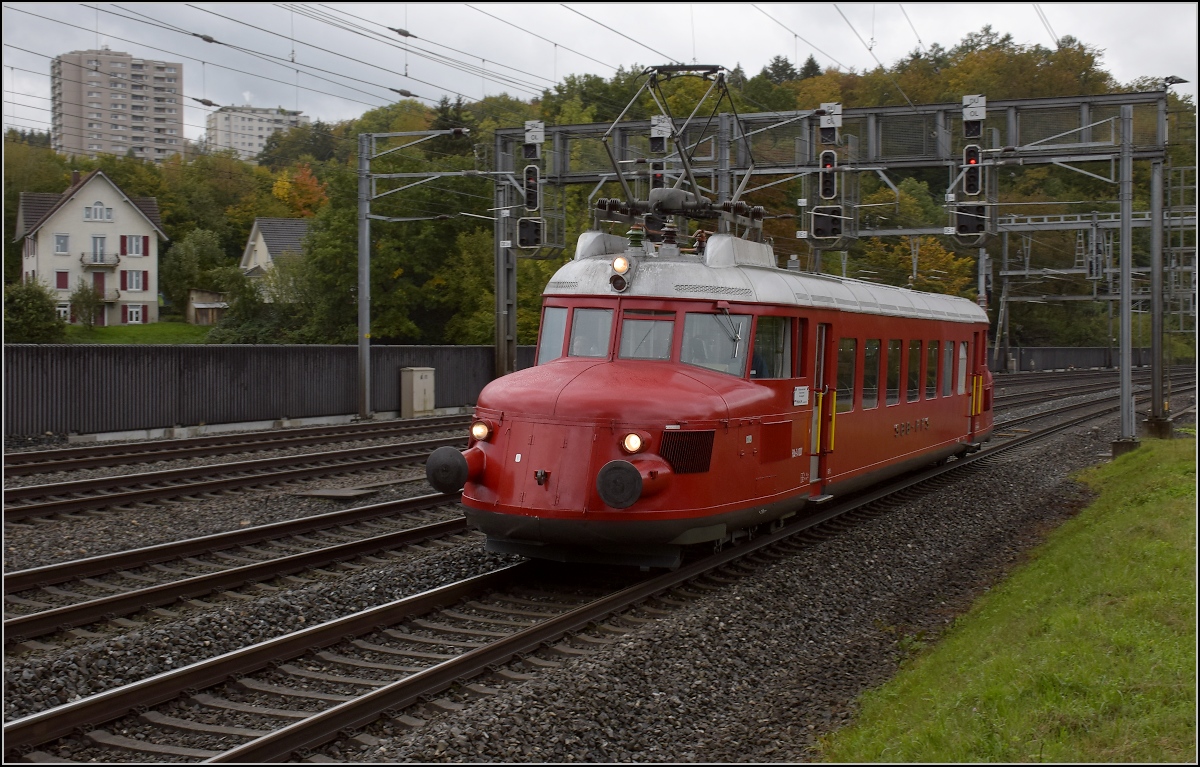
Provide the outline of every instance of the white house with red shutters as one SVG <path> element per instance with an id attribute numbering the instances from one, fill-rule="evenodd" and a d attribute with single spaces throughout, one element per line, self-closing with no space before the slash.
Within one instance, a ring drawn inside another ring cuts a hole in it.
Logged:
<path id="1" fill-rule="evenodd" d="M 68 298 L 81 281 L 94 287 L 104 298 L 104 308 L 97 316 L 96 325 L 143 324 L 158 320 L 159 247 L 169 239 L 163 232 L 156 198 L 129 197 L 99 169 L 81 177 L 77 170 L 72 173 L 72 185 L 63 193 L 21 193 L 17 217 L 17 241 L 23 244 L 22 279 L 46 283 L 56 295 L 59 315 L 74 322 Z"/>

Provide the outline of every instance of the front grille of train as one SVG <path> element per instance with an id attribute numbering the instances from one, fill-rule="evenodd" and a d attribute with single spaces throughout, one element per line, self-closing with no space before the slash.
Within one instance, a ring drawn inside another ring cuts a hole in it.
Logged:
<path id="1" fill-rule="evenodd" d="M 715 431 L 672 431 L 663 432 L 660 456 L 670 464 L 674 472 L 678 474 L 701 473 L 709 471 Z"/>

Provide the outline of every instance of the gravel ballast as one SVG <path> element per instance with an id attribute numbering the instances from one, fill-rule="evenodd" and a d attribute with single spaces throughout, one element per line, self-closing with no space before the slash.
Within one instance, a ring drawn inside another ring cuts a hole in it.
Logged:
<path id="1" fill-rule="evenodd" d="M 1107 429 L 1077 429 L 1046 444 L 997 458 L 948 491 L 928 495 L 793 554 L 623 639 L 592 657 L 565 662 L 561 668 L 538 672 L 534 680 L 503 686 L 499 695 L 477 701 L 461 712 L 440 714 L 415 731 L 380 721 L 366 731 L 381 740 L 371 748 L 343 739 L 322 751 L 330 757 L 367 761 L 534 761 L 788 762 L 810 760 L 816 737 L 845 723 L 853 714 L 856 696 L 892 676 L 913 642 L 929 642 L 1044 535 L 1087 503 L 1085 494 L 1067 475 L 1098 460 L 1116 434 Z"/>
<path id="2" fill-rule="evenodd" d="M 373 761 L 800 761 L 810 758 L 813 739 L 852 717 L 854 697 L 893 674 L 907 647 L 932 640 L 979 593 L 1011 567 L 1044 532 L 1078 510 L 1086 497 L 1067 475 L 1100 460 L 1117 433 L 1107 426 L 1075 429 L 1044 444 L 994 458 L 949 490 L 927 495 L 788 556 L 675 611 L 588 658 L 564 661 L 561 668 L 537 671 L 531 682 L 497 684 L 498 695 L 474 700 L 462 712 L 437 714 L 415 731 L 382 720 L 365 731 L 379 741 L 338 741 L 322 751 L 336 759 Z M 296 629 L 475 574 L 514 560 L 485 553 L 480 542 L 335 577 L 322 577 L 307 586 L 211 607 L 94 640 L 79 640 L 62 649 L 6 659 L 6 721 Z M 296 508 L 315 501 L 271 494 L 240 494 L 203 503 L 220 507 L 217 517 L 199 526 L 229 529 L 251 515 L 255 524 L 306 515 Z M 72 752 L 72 759 L 99 755 L 85 750 Z M 319 512 L 334 507 L 321 500 Z M 413 494 L 428 492 L 421 482 Z"/>

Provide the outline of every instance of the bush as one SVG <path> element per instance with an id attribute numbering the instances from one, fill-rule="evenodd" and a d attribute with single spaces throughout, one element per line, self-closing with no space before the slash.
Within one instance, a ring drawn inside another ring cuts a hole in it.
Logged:
<path id="1" fill-rule="evenodd" d="M 57 296 L 45 285 L 38 282 L 26 282 L 7 285 L 4 292 L 4 339 L 6 343 L 61 343 L 65 340 L 67 323 L 56 314 Z"/>

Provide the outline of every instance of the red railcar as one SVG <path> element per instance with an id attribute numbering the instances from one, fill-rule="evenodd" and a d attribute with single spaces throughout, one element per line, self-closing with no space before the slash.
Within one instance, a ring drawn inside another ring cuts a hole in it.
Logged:
<path id="1" fill-rule="evenodd" d="M 478 400 L 469 448 L 463 453 L 443 447 L 426 466 L 431 483 L 444 492 L 462 489 L 468 520 L 488 535 L 488 549 L 542 558 L 674 567 L 685 545 L 724 543 L 757 526 L 782 520 L 807 506 L 936 461 L 974 450 L 992 432 L 992 380 L 985 364 L 987 316 L 969 300 L 777 268 L 770 245 L 716 234 L 697 255 L 675 247 L 589 232 L 581 236 L 574 259 L 557 272 L 546 288 L 536 366 L 490 382 Z"/>

